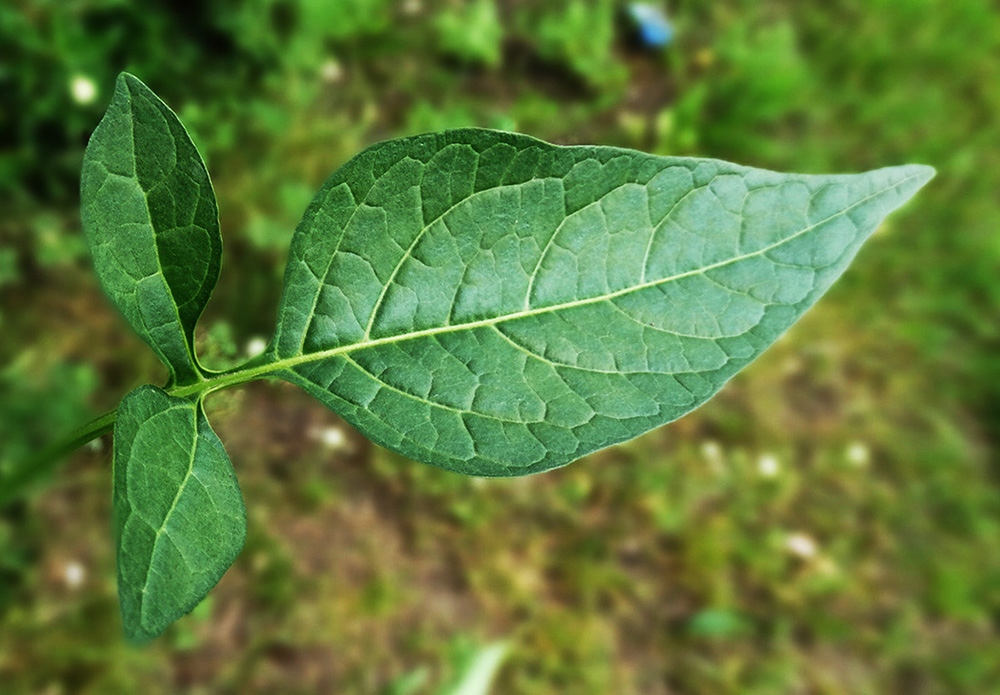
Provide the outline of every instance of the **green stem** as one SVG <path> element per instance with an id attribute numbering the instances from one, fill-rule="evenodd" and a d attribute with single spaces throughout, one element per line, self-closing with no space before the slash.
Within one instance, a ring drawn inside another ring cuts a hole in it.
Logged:
<path id="1" fill-rule="evenodd" d="M 0 478 L 0 509 L 22 495 L 25 489 L 51 473 L 66 461 L 67 455 L 82 446 L 112 431 L 117 417 L 117 408 L 104 414 L 78 428 L 62 439 L 41 451 L 18 467 L 11 475 Z M 167 390 L 169 394 L 176 397 L 202 396 L 217 390 L 267 376 L 275 367 L 273 363 L 258 364 L 254 360 L 232 370 L 215 374 L 197 383 Z"/>
<path id="2" fill-rule="evenodd" d="M 267 377 L 299 365 L 345 354 L 363 348 L 373 347 L 403 340 L 434 335 L 494 324 L 498 319 L 486 319 L 446 327 L 420 330 L 405 335 L 371 339 L 366 337 L 360 342 L 323 351 L 277 360 L 273 354 L 264 353 L 239 366 L 225 372 L 215 372 L 195 383 L 168 389 L 167 394 L 181 398 L 201 397 L 220 389 Z M 55 470 L 65 459 L 67 454 L 112 430 L 117 414 L 117 410 L 108 412 L 76 430 L 62 440 L 44 450 L 20 467 L 12 474 L 0 480 L 0 507 L 20 496 L 26 488 Z M 549 307 L 519 312 L 504 319 L 519 318 L 553 309 Z"/>
<path id="3" fill-rule="evenodd" d="M 111 431 L 117 416 L 117 410 L 112 410 L 75 430 L 62 440 L 45 449 L 16 469 L 12 475 L 4 477 L 0 491 L 0 508 L 18 497 L 31 484 L 55 470 L 65 459 L 66 455 L 89 442 Z"/>

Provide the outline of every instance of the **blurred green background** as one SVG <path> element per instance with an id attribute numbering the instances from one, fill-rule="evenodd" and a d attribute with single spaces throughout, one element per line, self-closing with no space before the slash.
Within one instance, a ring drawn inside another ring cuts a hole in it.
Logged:
<path id="1" fill-rule="evenodd" d="M 124 644 L 117 612 L 109 518 L 109 439 L 78 452 L 58 474 L 0 511 L 0 694 L 319 693 L 420 695 L 444 692 L 479 647 L 503 639 L 509 648 L 493 692 L 508 694 L 1000 693 L 1000 10 L 992 0 L 725 0 L 669 3 L 676 39 L 665 49 L 642 48 L 613 0 L 248 0 L 236 1 L 3 0 L 0 20 L 0 474 L 9 475 L 26 454 L 115 404 L 128 389 L 166 374 L 99 292 L 79 230 L 77 186 L 83 149 L 123 68 L 141 77 L 181 115 L 206 159 L 219 195 L 226 252 L 220 285 L 200 327 L 199 341 L 214 365 L 231 364 L 259 345 L 273 324 L 287 246 L 296 221 L 323 179 L 366 144 L 406 134 L 469 125 L 519 130 L 554 142 L 622 145 L 662 154 L 711 156 L 779 170 L 832 174 L 916 161 L 937 166 L 938 177 L 877 233 L 839 284 L 799 325 L 706 407 L 676 423 L 552 473 L 513 481 L 470 479 L 408 462 L 368 443 L 294 387 L 260 383 L 212 397 L 209 413 L 240 474 L 251 521 L 246 549 L 206 603 L 146 649 Z"/>

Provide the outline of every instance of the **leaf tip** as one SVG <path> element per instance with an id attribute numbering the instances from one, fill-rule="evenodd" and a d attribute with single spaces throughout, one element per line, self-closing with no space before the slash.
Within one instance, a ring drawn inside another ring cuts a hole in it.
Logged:
<path id="1" fill-rule="evenodd" d="M 903 193 L 907 202 L 910 199 L 936 176 L 936 169 L 932 166 L 920 164 L 912 164 L 906 166 L 910 177 L 908 184 L 903 189 Z"/>
<path id="2" fill-rule="evenodd" d="M 142 84 L 141 80 L 134 75 L 126 71 L 119 72 L 116 82 L 117 84 L 122 85 Z"/>
<path id="3" fill-rule="evenodd" d="M 137 93 L 152 93 L 148 86 L 144 82 L 134 75 L 123 70 L 118 76 L 116 80 L 115 93 L 130 96 Z"/>
<path id="4" fill-rule="evenodd" d="M 909 164 L 889 167 L 868 172 L 864 175 L 878 189 L 876 194 L 868 197 L 873 198 L 878 198 L 878 203 L 881 207 L 883 217 L 905 204 L 936 175 L 936 170 L 931 166 L 919 164 Z"/>
<path id="5" fill-rule="evenodd" d="M 137 647 L 142 647 L 147 645 L 155 639 L 158 635 L 149 633 L 138 626 L 123 623 L 123 631 L 126 642 L 131 645 Z"/>
<path id="6" fill-rule="evenodd" d="M 914 194 L 930 181 L 936 175 L 936 171 L 934 167 L 928 165 L 918 164 L 909 164 L 891 168 L 890 171 L 895 174 L 896 183 L 908 198 Z"/>
<path id="7" fill-rule="evenodd" d="M 912 164 L 904 166 L 914 178 L 917 188 L 921 187 L 927 183 L 936 176 L 936 170 L 933 166 L 920 164 Z"/>

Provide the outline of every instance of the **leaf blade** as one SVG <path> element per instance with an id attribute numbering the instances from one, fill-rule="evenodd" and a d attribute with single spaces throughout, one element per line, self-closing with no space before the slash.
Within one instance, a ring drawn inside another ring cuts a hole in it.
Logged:
<path id="1" fill-rule="evenodd" d="M 380 444 L 427 463 L 478 475 L 516 475 L 550 469 L 679 417 L 705 401 L 797 319 L 831 285 L 881 219 L 929 180 L 932 169 L 916 166 L 891 168 L 860 175 L 822 177 L 778 174 L 717 161 L 658 157 L 615 148 L 583 147 L 561 148 L 513 134 L 468 130 L 392 141 L 371 147 L 333 175 L 314 200 L 294 237 L 272 353 L 275 367 Z"/>
<path id="2" fill-rule="evenodd" d="M 81 180 L 81 209 L 83 226 L 102 288 L 136 331 L 169 367 L 173 384 L 189 384 L 202 379 L 193 348 L 194 328 L 215 286 L 221 267 L 222 242 L 215 197 L 206 167 L 180 120 L 152 91 L 136 78 L 124 72 L 118 79 L 111 104 L 87 146 Z"/>
<path id="3" fill-rule="evenodd" d="M 192 610 L 218 582 L 242 549 L 246 534 L 246 515 L 242 497 L 228 456 L 206 419 L 200 403 L 172 397 L 154 386 L 142 386 L 128 394 L 120 406 L 114 437 L 114 510 L 120 607 L 126 635 L 137 642 L 155 638 L 173 622 Z"/>

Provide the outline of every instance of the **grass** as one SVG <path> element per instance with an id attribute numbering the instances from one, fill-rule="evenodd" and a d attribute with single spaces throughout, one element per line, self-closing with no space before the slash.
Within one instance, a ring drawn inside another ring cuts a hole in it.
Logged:
<path id="1" fill-rule="evenodd" d="M 496 693 L 1000 693 L 1000 492 L 997 484 L 1000 268 L 996 191 L 1000 189 L 1000 24 L 988 0 L 906 0 L 675 4 L 678 43 L 662 55 L 631 50 L 607 26 L 610 4 L 469 3 L 462 11 L 477 21 L 477 42 L 463 42 L 446 16 L 451 4 L 360 2 L 355 27 L 324 34 L 324 21 L 297 24 L 287 9 L 316 3 L 255 1 L 236 12 L 205 2 L 196 34 L 230 36 L 226 58 L 182 81 L 153 48 L 75 39 L 39 57 L 51 27 L 94 16 L 122 20 L 113 2 L 72 3 L 14 2 L 27 54 L 18 74 L 83 60 L 105 95 L 115 70 L 131 67 L 178 108 L 207 154 L 220 199 L 228 259 L 201 338 L 223 359 L 272 326 L 284 251 L 303 204 L 328 173 L 370 141 L 421 130 L 470 124 L 514 128 L 551 140 L 625 145 L 663 153 L 715 156 L 772 168 L 813 172 L 851 171 L 911 161 L 937 166 L 939 177 L 873 239 L 823 303 L 708 406 L 670 426 L 547 475 L 500 481 L 469 479 L 413 464 L 368 444 L 294 388 L 257 384 L 210 400 L 211 415 L 238 469 L 251 514 L 248 547 L 206 605 L 146 650 L 125 646 L 118 625 L 109 524 L 107 451 L 82 450 L 47 488 L 0 512 L 0 682 L 5 693 L 385 693 L 409 674 L 428 668 L 425 694 L 454 677 L 456 645 L 506 639 L 511 647 Z M 0 291 L 2 452 L 39 445 L 48 428 L 67 430 L 87 411 L 109 409 L 129 387 L 164 375 L 103 299 L 78 248 L 71 173 L 41 176 L 34 158 L 0 159 L 9 219 L 0 223 L 5 272 Z M 71 172 L 101 106 L 50 106 L 65 98 L 58 83 L 38 102 L 18 101 L 25 123 L 67 111 L 66 145 L 54 160 Z M 144 17 L 143 32 L 178 31 L 176 15 Z M 206 39 L 178 55 L 212 56 Z M 27 125 L 18 153 L 35 148 Z"/>

